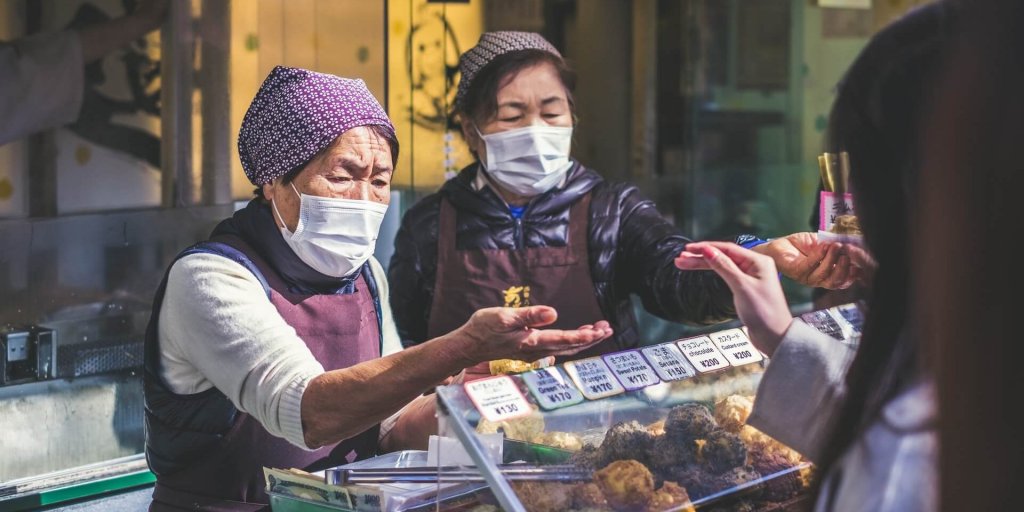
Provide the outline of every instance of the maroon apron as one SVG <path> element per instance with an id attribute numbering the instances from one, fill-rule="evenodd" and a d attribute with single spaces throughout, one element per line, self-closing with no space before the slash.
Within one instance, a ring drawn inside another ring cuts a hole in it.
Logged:
<path id="1" fill-rule="evenodd" d="M 437 269 L 428 327 L 428 340 L 448 333 L 463 325 L 476 310 L 494 306 L 517 307 L 532 305 L 547 305 L 557 309 L 558 319 L 550 328 L 573 329 L 605 319 L 597 301 L 588 258 L 588 234 L 590 195 L 587 193 L 571 206 L 566 247 L 535 247 L 515 249 L 479 249 L 457 250 L 456 245 L 456 208 L 446 199 L 442 199 L 439 216 Z M 569 358 L 576 359 L 611 351 L 610 339 Z M 487 362 L 466 371 L 469 379 L 489 375 Z"/>
<path id="2" fill-rule="evenodd" d="M 218 512 L 269 510 L 262 467 L 320 469 L 345 463 L 376 454 L 379 425 L 349 439 L 312 451 L 303 450 L 270 433 L 250 415 L 239 412 L 234 424 L 218 449 L 186 469 L 157 479 L 150 511 L 196 510 Z M 215 240 L 227 243 L 246 254 L 263 274 L 271 290 L 270 300 L 287 323 L 293 327 L 315 357 L 327 371 L 344 368 L 380 357 L 380 335 L 375 303 L 362 273 L 356 282 L 357 292 L 343 295 L 312 295 L 293 293 L 276 272 L 245 243 L 234 237 L 219 237 Z"/>

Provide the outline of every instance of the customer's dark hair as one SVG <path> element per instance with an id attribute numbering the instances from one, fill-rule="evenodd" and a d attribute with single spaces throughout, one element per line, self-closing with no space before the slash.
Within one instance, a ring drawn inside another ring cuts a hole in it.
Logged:
<path id="1" fill-rule="evenodd" d="M 551 63 L 555 68 L 565 89 L 571 111 L 575 116 L 575 100 L 573 94 L 576 82 L 576 74 L 561 57 L 546 51 L 535 49 L 528 49 L 501 54 L 478 71 L 465 95 L 449 116 L 449 127 L 453 128 L 466 119 L 478 125 L 482 124 L 494 118 L 497 113 L 497 91 L 513 80 L 520 71 L 544 62 Z"/>
<path id="2" fill-rule="evenodd" d="M 1024 34 L 1017 25 L 1024 17 L 1024 3 L 1019 0 L 975 0 L 964 14 L 962 33 L 945 79 L 939 82 L 936 102 L 929 122 L 923 162 L 931 179 L 921 185 L 922 216 L 915 245 L 920 277 L 915 284 L 915 318 L 923 331 L 925 361 L 935 377 L 938 406 L 938 495 L 941 511 L 982 510 L 1006 510 L 1018 499 L 1024 466 L 1024 421 L 1013 412 L 1024 389 L 1020 366 L 1020 296 L 1024 281 L 1019 268 L 1020 254 L 1006 242 L 1020 234 L 1019 205 L 1024 183 L 1024 162 L 1019 153 L 1024 134 Z"/>
<path id="3" fill-rule="evenodd" d="M 918 154 L 924 111 L 950 45 L 951 27 L 956 10 L 951 2 L 940 1 L 912 11 L 876 35 L 858 57 L 841 82 L 830 119 L 829 144 L 831 151 L 848 151 L 851 164 L 850 177 L 856 212 L 863 230 L 865 243 L 879 265 L 868 292 L 862 340 L 846 377 L 847 393 L 838 417 L 832 419 L 832 434 L 818 463 L 823 475 L 879 415 L 884 404 L 921 374 L 918 339 L 908 328 L 911 265 L 911 217 L 916 207 L 913 193 L 921 171 Z"/>

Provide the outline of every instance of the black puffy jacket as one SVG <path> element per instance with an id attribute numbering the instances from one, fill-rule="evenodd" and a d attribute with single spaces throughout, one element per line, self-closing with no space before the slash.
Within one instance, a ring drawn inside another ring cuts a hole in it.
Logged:
<path id="1" fill-rule="evenodd" d="M 667 320 L 697 324 L 707 324 L 735 318 L 731 293 L 723 281 L 710 271 L 679 271 L 672 262 L 689 240 L 661 216 L 652 201 L 645 199 L 634 185 L 607 182 L 594 171 L 576 163 L 570 171 L 565 186 L 538 196 L 529 203 L 521 219 L 521 232 L 517 233 L 515 221 L 503 200 L 488 186 L 477 192 L 471 187 L 478 169 L 475 164 L 463 169 L 457 177 L 446 182 L 439 192 L 426 197 L 410 208 L 404 215 L 389 268 L 390 300 L 400 336 L 407 347 L 425 341 L 435 283 L 440 200 L 447 197 L 457 209 L 456 244 L 458 249 L 514 249 L 518 247 L 562 246 L 566 244 L 570 206 L 588 192 L 592 192 L 589 231 L 589 257 L 591 274 L 601 310 L 614 329 L 616 345 L 620 348 L 636 347 L 641 339 L 630 301 L 630 294 L 639 295 L 646 310 Z"/>

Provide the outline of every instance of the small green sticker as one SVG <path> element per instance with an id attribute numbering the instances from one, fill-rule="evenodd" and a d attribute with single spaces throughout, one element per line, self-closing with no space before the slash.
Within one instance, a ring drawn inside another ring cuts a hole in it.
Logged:
<path id="1" fill-rule="evenodd" d="M 254 34 L 249 34 L 246 38 L 246 43 L 245 43 L 247 51 L 256 51 L 259 47 L 259 39 L 258 35 Z"/>
<path id="2" fill-rule="evenodd" d="M 357 58 L 360 63 L 365 63 L 368 61 L 370 53 L 368 47 L 364 46 L 360 46 L 357 51 Z"/>

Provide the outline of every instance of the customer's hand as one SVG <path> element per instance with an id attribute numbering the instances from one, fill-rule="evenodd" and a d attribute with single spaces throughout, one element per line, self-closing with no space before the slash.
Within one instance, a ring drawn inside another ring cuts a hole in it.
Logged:
<path id="1" fill-rule="evenodd" d="M 585 325 L 573 330 L 539 329 L 555 322 L 557 318 L 556 309 L 546 306 L 531 306 L 520 308 L 487 308 L 476 311 L 467 323 L 458 329 L 458 333 L 473 340 L 468 357 L 477 362 L 504 358 L 532 361 L 555 355 L 570 355 L 590 347 L 612 335 L 612 330 L 608 322 L 602 320 L 592 325 Z"/>
<path id="2" fill-rule="evenodd" d="M 732 291 L 738 316 L 747 329 L 751 339 L 755 346 L 770 357 L 774 352 L 793 320 L 778 277 L 774 261 L 769 257 L 727 242 L 700 242 L 688 244 L 685 250 L 675 259 L 675 265 L 682 270 L 712 270 L 721 276 Z"/>
<path id="3" fill-rule="evenodd" d="M 782 274 L 806 286 L 831 289 L 847 289 L 859 278 L 861 269 L 852 263 L 842 244 L 819 241 L 815 233 L 807 232 L 799 232 L 781 238 L 777 238 L 753 248 L 754 252 L 771 257 Z"/>

